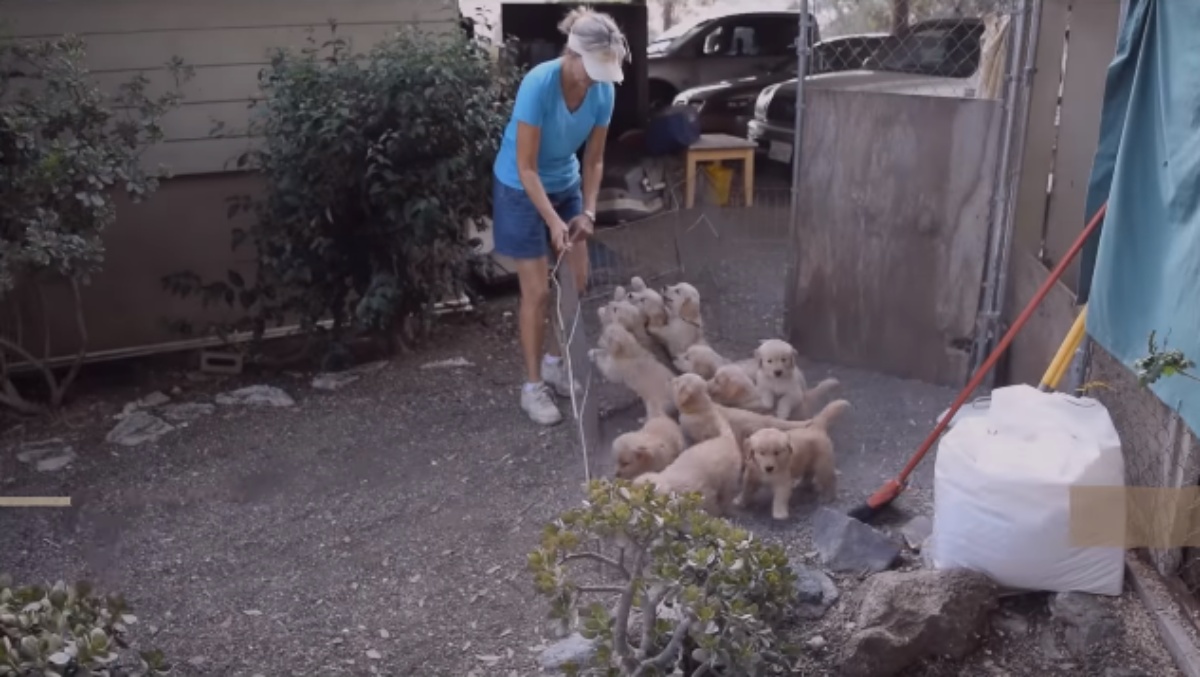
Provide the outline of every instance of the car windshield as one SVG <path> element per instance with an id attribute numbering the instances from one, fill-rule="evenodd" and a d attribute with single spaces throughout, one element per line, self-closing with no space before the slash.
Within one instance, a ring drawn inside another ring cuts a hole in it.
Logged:
<path id="1" fill-rule="evenodd" d="M 863 65 L 865 69 L 912 74 L 949 77 L 969 77 L 978 67 L 980 56 L 980 37 L 976 31 L 965 33 L 947 30 L 929 30 L 911 34 L 903 37 L 889 36 L 873 52 Z"/>
<path id="2" fill-rule="evenodd" d="M 651 40 L 646 51 L 651 54 L 663 53 L 678 39 L 710 23 L 710 18 L 698 21 L 678 24 L 664 31 Z"/>

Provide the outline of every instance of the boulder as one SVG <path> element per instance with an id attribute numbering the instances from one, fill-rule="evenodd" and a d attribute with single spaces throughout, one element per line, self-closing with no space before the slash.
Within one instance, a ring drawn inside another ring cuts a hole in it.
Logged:
<path id="1" fill-rule="evenodd" d="M 985 631 L 989 615 L 997 606 L 997 586 L 984 574 L 960 569 L 939 571 L 883 572 L 868 579 L 860 591 L 860 605 L 853 633 L 843 648 L 841 674 L 845 677 L 888 677 L 902 673 L 906 668 L 923 659 L 938 656 L 961 660 L 974 651 Z"/>

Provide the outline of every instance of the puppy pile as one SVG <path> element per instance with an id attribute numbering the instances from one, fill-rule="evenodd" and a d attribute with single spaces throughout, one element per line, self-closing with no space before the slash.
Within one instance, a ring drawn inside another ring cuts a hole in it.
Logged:
<path id="1" fill-rule="evenodd" d="M 598 310 L 602 328 L 598 344 L 588 355 L 607 381 L 627 386 L 642 399 L 646 414 L 642 428 L 618 436 L 613 443 L 617 477 L 639 484 L 652 484 L 658 492 L 700 492 L 706 510 L 717 516 L 728 515 L 731 506 L 748 507 L 764 484 L 773 494 L 772 517 L 787 520 L 791 494 L 799 485 L 810 484 L 822 502 L 835 498 L 837 480 L 833 444 L 828 433 L 830 425 L 851 406 L 842 398 L 818 407 L 840 384 L 829 378 L 810 388 L 797 364 L 797 350 L 780 339 L 764 340 L 749 359 L 733 360 L 720 355 L 706 340 L 698 290 L 684 282 L 656 291 L 635 276 L 628 287 L 617 287 L 612 300 Z"/>

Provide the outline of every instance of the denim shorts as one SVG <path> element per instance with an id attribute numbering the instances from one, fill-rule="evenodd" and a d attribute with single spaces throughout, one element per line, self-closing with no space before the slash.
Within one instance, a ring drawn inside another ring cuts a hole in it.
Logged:
<path id="1" fill-rule="evenodd" d="M 493 234 L 495 251 L 515 259 L 533 259 L 549 257 L 551 253 L 548 226 L 524 190 L 513 188 L 493 177 Z M 547 194 L 552 206 L 563 221 L 568 222 L 583 212 L 581 186 L 578 182 L 568 189 Z"/>

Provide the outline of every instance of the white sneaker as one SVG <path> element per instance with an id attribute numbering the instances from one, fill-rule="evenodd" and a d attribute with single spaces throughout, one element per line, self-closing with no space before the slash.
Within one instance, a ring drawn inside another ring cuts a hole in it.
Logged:
<path id="1" fill-rule="evenodd" d="M 542 361 L 542 375 L 544 382 L 550 385 L 558 396 L 566 398 L 572 397 L 565 360 L 560 359 L 553 363 Z M 577 398 L 582 396 L 582 389 L 577 379 L 574 383 L 574 391 Z"/>
<path id="2" fill-rule="evenodd" d="M 546 426 L 558 424 L 562 419 L 561 413 L 553 401 L 548 387 L 544 383 L 532 388 L 523 386 L 521 394 L 521 407 L 534 422 Z"/>

